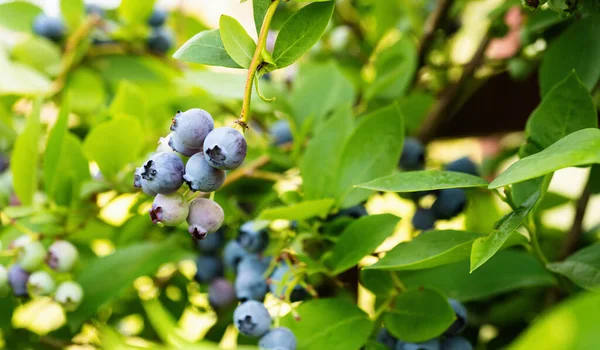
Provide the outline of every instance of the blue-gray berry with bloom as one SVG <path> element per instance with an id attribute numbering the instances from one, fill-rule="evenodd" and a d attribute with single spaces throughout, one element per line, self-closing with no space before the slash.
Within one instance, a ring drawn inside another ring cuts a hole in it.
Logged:
<path id="1" fill-rule="evenodd" d="M 199 256 L 195 261 L 197 270 L 194 279 L 199 283 L 208 283 L 217 278 L 223 276 L 223 264 L 220 258 L 213 256 Z"/>
<path id="2" fill-rule="evenodd" d="M 100 17 L 104 17 L 105 13 L 104 9 L 101 7 L 95 4 L 86 4 L 85 7 L 85 13 L 89 15 L 95 15 Z"/>
<path id="3" fill-rule="evenodd" d="M 274 296 L 280 299 L 284 299 L 288 289 L 292 283 L 297 282 L 294 274 L 287 263 L 283 262 L 276 267 L 270 277 L 269 289 Z M 290 296 L 290 301 L 298 301 L 303 299 L 306 295 L 306 290 L 299 284 L 295 284 Z"/>
<path id="4" fill-rule="evenodd" d="M 149 210 L 149 214 L 153 223 L 156 224 L 160 223 L 166 226 L 176 226 L 184 222 L 188 216 L 189 212 L 189 205 L 181 193 L 177 192 L 167 195 L 158 194 L 154 200 L 151 209 Z"/>
<path id="5" fill-rule="evenodd" d="M 33 30 L 35 34 L 45 37 L 53 41 L 58 41 L 62 39 L 65 34 L 65 27 L 63 21 L 59 18 L 54 17 L 50 17 L 44 14 L 40 14 L 34 18 L 33 23 Z"/>
<path id="6" fill-rule="evenodd" d="M 212 116 L 205 110 L 197 108 L 193 108 L 183 112 L 178 111 L 172 121 L 170 129 L 173 131 L 173 137 L 184 146 L 190 149 L 198 150 L 202 150 L 206 138 L 214 129 L 214 122 Z M 172 145 L 177 146 L 177 142 Z"/>
<path id="7" fill-rule="evenodd" d="M 436 217 L 431 209 L 424 208 L 418 207 L 411 221 L 412 224 L 415 229 L 424 231 L 433 229 L 436 221 Z"/>
<path id="8" fill-rule="evenodd" d="M 50 274 L 44 271 L 36 271 L 29 276 L 28 283 L 28 289 L 31 295 L 44 296 L 50 295 L 54 290 L 56 286 L 54 280 Z"/>
<path id="9" fill-rule="evenodd" d="M 460 214 L 464 209 L 467 203 L 467 197 L 464 189 L 456 188 L 446 189 L 440 190 L 436 199 L 431 208 L 437 219 L 448 220 Z"/>
<path id="10" fill-rule="evenodd" d="M 47 252 L 45 248 L 40 241 L 32 241 L 19 249 L 17 256 L 17 262 L 25 271 L 32 272 L 40 268 L 46 258 Z"/>
<path id="11" fill-rule="evenodd" d="M 394 350 L 398 341 L 386 328 L 381 328 L 377 334 L 376 339 L 376 341 L 382 344 L 388 348 Z"/>
<path id="12" fill-rule="evenodd" d="M 469 157 L 463 157 L 449 163 L 445 166 L 445 170 L 450 171 L 459 172 L 469 174 L 476 176 L 480 175 L 479 174 L 478 167 Z"/>
<path id="13" fill-rule="evenodd" d="M 234 312 L 234 324 L 239 332 L 247 336 L 257 338 L 262 336 L 271 328 L 271 318 L 268 311 L 262 303 L 254 300 L 249 300 L 239 305 Z"/>
<path id="14" fill-rule="evenodd" d="M 49 267 L 56 271 L 61 272 L 67 272 L 71 270 L 78 259 L 79 255 L 77 250 L 75 246 L 71 243 L 65 240 L 60 240 L 54 242 L 48 249 L 48 254 L 46 258 L 46 262 Z"/>
<path id="15" fill-rule="evenodd" d="M 400 167 L 405 170 L 423 170 L 425 163 L 425 146 L 417 139 L 413 137 L 407 137 L 404 142 L 404 146 L 403 147 L 399 164 Z"/>
<path id="16" fill-rule="evenodd" d="M 451 335 L 455 335 L 460 333 L 466 328 L 467 324 L 467 310 L 465 306 L 457 300 L 453 299 L 447 299 L 454 312 L 456 317 L 456 319 L 452 324 L 446 331 L 445 334 Z"/>
<path id="17" fill-rule="evenodd" d="M 278 327 L 272 329 L 265 334 L 259 341 L 259 348 L 266 350 L 295 350 L 297 346 L 297 341 L 295 336 L 292 331 L 285 327 Z"/>
<path id="18" fill-rule="evenodd" d="M 255 272 L 245 272 L 243 273 L 238 273 L 234 284 L 237 298 L 242 302 L 249 300 L 263 301 L 267 293 L 269 288 L 263 275 Z"/>
<path id="19" fill-rule="evenodd" d="M 213 254 L 217 253 L 219 249 L 223 246 L 224 240 L 223 233 L 219 230 L 212 234 L 208 235 L 203 239 L 199 240 L 194 240 L 197 248 L 199 252 L 206 254 Z"/>
<path id="20" fill-rule="evenodd" d="M 184 165 L 181 159 L 176 154 L 172 153 L 162 152 L 154 155 L 143 165 L 143 169 L 141 175 L 143 180 L 147 181 L 148 187 L 153 191 L 159 194 L 170 194 L 175 192 L 180 188 L 183 183 Z"/>
<path id="21" fill-rule="evenodd" d="M 238 241 L 234 240 L 230 240 L 226 245 L 223 252 L 223 256 L 225 264 L 230 270 L 236 271 L 238 265 L 245 257 L 251 255 L 243 248 L 242 248 Z"/>
<path id="22" fill-rule="evenodd" d="M 208 291 L 208 295 L 209 304 L 215 309 L 221 309 L 226 308 L 232 305 L 237 301 L 235 293 L 234 287 L 231 282 L 223 278 L 216 278 L 210 283 Z"/>
<path id="23" fill-rule="evenodd" d="M 290 127 L 289 121 L 285 120 L 280 120 L 271 125 L 270 134 L 274 144 L 278 146 L 283 145 L 289 143 L 293 141 L 293 136 Z"/>
<path id="24" fill-rule="evenodd" d="M 14 264 L 9 267 L 8 273 L 8 281 L 12 290 L 14 296 L 20 297 L 28 295 L 27 284 L 30 274 L 22 268 L 19 264 Z"/>
<path id="25" fill-rule="evenodd" d="M 222 186 L 225 180 L 225 171 L 212 167 L 206 160 L 202 153 L 199 153 L 192 156 L 188 161 L 185 168 L 184 180 L 192 191 L 212 192 L 215 191 Z"/>
<path id="26" fill-rule="evenodd" d="M 247 145 L 244 136 L 236 129 L 229 127 L 220 127 L 222 128 L 217 128 L 210 132 L 204 141 L 204 154 L 210 165 L 218 169 L 227 170 L 232 170 L 240 166 L 243 162 L 246 156 L 247 150 Z"/>
<path id="27" fill-rule="evenodd" d="M 144 169 L 143 167 L 139 167 L 135 169 L 134 178 L 134 187 L 139 188 L 141 188 L 144 193 L 149 196 L 153 197 L 157 195 L 157 193 L 151 189 L 150 188 L 148 182 L 142 176 Z"/>
<path id="28" fill-rule="evenodd" d="M 265 250 L 269 243 L 269 239 L 267 227 L 269 222 L 265 221 L 256 220 L 254 221 L 249 221 L 245 223 L 240 227 L 239 232 L 237 239 L 241 246 L 249 252 L 254 253 L 259 253 Z"/>
<path id="29" fill-rule="evenodd" d="M 439 350 L 441 349 L 440 345 L 440 341 L 436 338 L 437 339 L 432 339 L 428 341 L 420 343 L 410 343 L 399 341 L 396 345 L 395 350 Z"/>
<path id="30" fill-rule="evenodd" d="M 265 273 L 265 272 L 269 266 L 270 260 L 269 258 L 261 258 L 256 255 L 247 255 L 243 257 L 242 256 L 241 260 L 237 266 L 237 273 L 240 274 L 249 273 L 253 273 L 261 275 Z"/>
<path id="31" fill-rule="evenodd" d="M 78 283 L 71 281 L 66 281 L 59 285 L 54 296 L 54 300 L 63 306 L 66 311 L 73 311 L 77 309 L 81 302 L 83 298 L 84 293 L 82 287 Z"/>
<path id="32" fill-rule="evenodd" d="M 161 9 L 156 8 L 154 8 L 148 20 L 147 24 L 153 27 L 159 27 L 163 25 L 166 21 L 168 14 L 167 12 Z"/>
<path id="33" fill-rule="evenodd" d="M 194 149 L 186 147 L 175 133 L 170 133 L 167 137 L 167 143 L 170 148 L 175 151 L 185 156 L 190 157 L 198 153 L 200 153 L 203 151 L 200 149 Z"/>
<path id="34" fill-rule="evenodd" d="M 149 51 L 156 54 L 160 55 L 164 54 L 172 48 L 174 44 L 174 37 L 172 33 L 169 29 L 165 28 L 155 28 L 151 33 L 147 41 L 147 46 Z"/>
<path id="35" fill-rule="evenodd" d="M 203 239 L 208 234 L 216 232 L 222 225 L 224 218 L 224 213 L 222 208 L 215 202 L 209 199 L 201 198 L 197 198 L 190 203 L 189 212 L 187 219 L 188 227 L 188 232 L 196 239 Z"/>
<path id="36" fill-rule="evenodd" d="M 450 337 L 444 338 L 441 343 L 441 350 L 473 350 L 473 346 L 472 345 L 466 338 L 459 336 L 452 336 Z"/>

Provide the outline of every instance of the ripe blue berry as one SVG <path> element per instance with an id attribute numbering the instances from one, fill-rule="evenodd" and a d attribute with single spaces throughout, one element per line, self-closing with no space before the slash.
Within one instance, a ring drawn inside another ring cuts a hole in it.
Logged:
<path id="1" fill-rule="evenodd" d="M 213 131 L 214 127 L 214 122 L 212 116 L 206 111 L 198 108 L 194 108 L 183 112 L 178 111 L 172 121 L 172 124 L 170 128 L 173 133 L 173 142 L 172 146 L 178 146 L 179 144 L 190 149 L 197 150 L 202 150 L 207 135 Z"/>
<path id="2" fill-rule="evenodd" d="M 226 245 L 223 252 L 223 257 L 226 265 L 230 270 L 236 271 L 238 265 L 242 260 L 246 256 L 250 255 L 246 250 L 242 248 L 238 241 L 234 240 L 230 240 Z"/>
<path id="3" fill-rule="evenodd" d="M 32 241 L 19 249 L 17 256 L 17 261 L 21 268 L 29 272 L 37 270 L 43 263 L 45 259 L 46 255 L 46 250 L 44 246 L 38 241 Z"/>
<path id="4" fill-rule="evenodd" d="M 389 349 L 395 349 L 396 345 L 398 341 L 394 336 L 390 334 L 388 330 L 385 328 L 381 328 L 378 333 L 376 337 L 376 341 L 384 345 Z"/>
<path id="5" fill-rule="evenodd" d="M 8 292 L 9 291 L 8 270 L 2 265 L 0 265 L 0 298 L 5 296 Z"/>
<path id="6" fill-rule="evenodd" d="M 400 341 L 396 344 L 395 350 L 440 350 L 440 343 L 438 339 L 432 339 L 430 340 L 425 342 L 419 343 L 407 343 Z"/>
<path id="7" fill-rule="evenodd" d="M 452 325 L 446 330 L 445 334 L 451 335 L 455 335 L 460 333 L 466 328 L 467 324 L 467 311 L 464 305 L 458 301 L 454 299 L 447 299 L 453 309 L 456 316 L 456 319 Z"/>
<path id="8" fill-rule="evenodd" d="M 46 258 L 46 262 L 49 267 L 56 271 L 63 272 L 67 272 L 71 270 L 78 258 L 78 252 L 74 245 L 69 242 L 64 240 L 60 240 L 53 243 L 48 249 L 48 254 Z"/>
<path id="9" fill-rule="evenodd" d="M 223 276 L 223 265 L 220 259 L 214 256 L 199 256 L 196 260 L 196 266 L 197 270 L 194 279 L 199 283 L 208 283 L 217 278 Z"/>
<path id="10" fill-rule="evenodd" d="M 165 22 L 167 18 L 167 12 L 163 10 L 155 8 L 152 13 L 148 20 L 148 25 L 152 26 L 153 27 L 158 27 L 162 26 Z"/>
<path id="11" fill-rule="evenodd" d="M 263 336 L 269 329 L 271 325 L 271 318 L 268 311 L 262 303 L 254 300 L 249 300 L 239 305 L 234 312 L 234 324 L 239 332 L 247 336 L 257 338 Z"/>
<path id="12" fill-rule="evenodd" d="M 201 198 L 197 198 L 190 203 L 189 212 L 187 219 L 187 223 L 189 224 L 188 231 L 192 236 L 193 238 L 202 239 L 208 234 L 216 232 L 222 225 L 224 218 L 224 213 L 222 208 L 215 202 L 209 199 Z"/>
<path id="13" fill-rule="evenodd" d="M 241 260 L 237 266 L 237 274 L 254 273 L 262 276 L 267 269 L 269 265 L 270 259 L 266 258 L 262 259 L 255 255 L 247 255 L 243 257 L 242 256 Z"/>
<path id="14" fill-rule="evenodd" d="M 296 337 L 294 335 L 292 331 L 285 327 L 277 327 L 267 332 L 259 341 L 259 348 L 267 350 L 295 350 L 297 345 Z"/>
<path id="15" fill-rule="evenodd" d="M 294 274 L 291 270 L 287 263 L 284 262 L 277 266 L 273 272 L 270 277 L 270 281 L 269 288 L 272 294 L 276 297 L 280 299 L 284 299 L 288 289 L 289 285 L 294 282 L 295 278 Z M 291 301 L 298 301 L 303 299 L 306 295 L 306 291 L 301 285 L 296 284 L 293 288 L 290 298 Z"/>
<path id="16" fill-rule="evenodd" d="M 174 44 L 174 40 L 173 35 L 168 29 L 162 28 L 158 28 L 153 30 L 149 37 L 147 42 L 148 50 L 153 53 L 160 55 L 162 55 L 169 51 Z"/>
<path id="17" fill-rule="evenodd" d="M 477 165 L 468 157 L 463 157 L 449 163 L 445 166 L 445 170 L 450 171 L 459 172 L 473 175 L 478 176 L 479 174 Z"/>
<path id="18" fill-rule="evenodd" d="M 28 280 L 28 284 L 29 290 L 32 295 L 45 296 L 50 294 L 54 291 L 55 287 L 55 283 L 53 278 L 47 272 L 43 271 L 38 271 L 31 274 Z"/>
<path id="19" fill-rule="evenodd" d="M 283 145 L 289 143 L 293 141 L 293 136 L 290 127 L 289 121 L 285 120 L 280 120 L 271 125 L 270 134 L 274 144 L 278 146 Z"/>
<path id="20" fill-rule="evenodd" d="M 209 164 L 202 153 L 197 153 L 190 158 L 187 163 L 185 169 L 184 180 L 192 191 L 212 192 L 221 187 L 225 180 L 225 172 L 222 170 L 216 169 Z"/>
<path id="21" fill-rule="evenodd" d="M 201 153 L 201 149 L 194 149 L 186 147 L 180 140 L 178 136 L 174 133 L 170 133 L 167 137 L 167 143 L 170 148 L 171 149 L 185 156 L 190 157 L 198 153 Z"/>
<path id="22" fill-rule="evenodd" d="M 423 144 L 417 139 L 412 137 L 407 137 L 405 140 L 399 164 L 402 169 L 407 170 L 421 170 L 424 168 L 425 160 L 425 148 Z"/>
<path id="23" fill-rule="evenodd" d="M 143 170 L 141 174 L 143 180 L 147 182 L 149 189 L 160 194 L 170 194 L 175 192 L 180 188 L 183 183 L 184 165 L 181 159 L 176 154 L 163 152 L 154 155 L 142 166 Z"/>
<path id="24" fill-rule="evenodd" d="M 432 210 L 424 208 L 418 207 L 412 219 L 411 223 L 415 229 L 424 231 L 433 229 L 435 224 L 436 218 Z"/>
<path id="25" fill-rule="evenodd" d="M 252 253 L 259 253 L 265 250 L 268 244 L 269 240 L 267 229 L 268 221 L 250 221 L 245 223 L 240 227 L 239 234 L 237 239 L 241 246 L 249 252 Z"/>
<path id="26" fill-rule="evenodd" d="M 65 26 L 60 18 L 51 17 L 41 14 L 36 16 L 33 22 L 33 30 L 37 35 L 42 36 L 54 41 L 58 41 L 61 40 L 65 33 Z"/>
<path id="27" fill-rule="evenodd" d="M 338 216 L 346 216 L 351 217 L 356 219 L 368 215 L 368 213 L 366 209 L 362 204 L 360 204 L 347 208 L 341 209 L 338 214 Z"/>
<path id="28" fill-rule="evenodd" d="M 86 4 L 85 7 L 85 13 L 89 15 L 96 15 L 100 17 L 104 17 L 105 12 L 103 8 L 97 5 L 93 4 Z"/>
<path id="29" fill-rule="evenodd" d="M 222 128 L 217 128 L 210 132 L 204 141 L 204 154 L 210 165 L 218 169 L 227 170 L 231 170 L 240 166 L 243 162 L 246 156 L 247 149 L 247 145 L 243 135 L 236 129 L 229 127 L 220 127 Z"/>
<path id="30" fill-rule="evenodd" d="M 139 188 L 141 188 L 143 192 L 147 195 L 152 197 L 157 195 L 158 194 L 151 189 L 150 188 L 148 182 L 142 176 L 144 169 L 143 167 L 138 167 L 135 172 L 134 175 L 134 187 Z"/>
<path id="31" fill-rule="evenodd" d="M 175 192 L 175 193 L 167 195 L 158 194 L 155 198 L 149 212 L 151 219 L 154 224 L 160 223 L 166 226 L 177 226 L 185 221 L 189 213 L 189 204 L 180 193 Z"/>
<path id="32" fill-rule="evenodd" d="M 29 277 L 29 273 L 23 269 L 17 264 L 13 264 L 8 271 L 8 281 L 13 291 L 13 295 L 18 297 L 21 296 L 27 296 L 28 294 L 27 288 L 27 284 Z"/>
<path id="33" fill-rule="evenodd" d="M 199 252 L 206 254 L 215 254 L 223 246 L 224 240 L 223 233 L 220 231 L 218 231 L 213 234 L 207 235 L 204 239 L 200 240 L 194 240 Z"/>
<path id="34" fill-rule="evenodd" d="M 471 344 L 466 338 L 459 336 L 454 336 L 443 339 L 441 345 L 441 350 L 473 350 L 473 346 Z"/>
<path id="35" fill-rule="evenodd" d="M 236 297 L 234 288 L 232 284 L 227 280 L 223 278 L 215 278 L 211 283 L 208 290 L 209 298 L 209 304 L 215 309 L 220 309 L 225 308 L 232 305 L 236 302 Z"/>
<path id="36" fill-rule="evenodd" d="M 246 272 L 242 273 L 238 273 L 234 284 L 237 298 L 242 302 L 249 300 L 263 301 L 268 291 L 268 286 L 265 279 L 263 275 L 253 272 Z"/>
<path id="37" fill-rule="evenodd" d="M 467 201 L 466 192 L 462 189 L 445 189 L 440 191 L 437 198 L 433 204 L 431 208 L 436 218 L 439 219 L 446 220 L 452 218 L 461 213 L 464 209 L 466 205 Z"/>
<path id="38" fill-rule="evenodd" d="M 83 298 L 83 290 L 81 286 L 77 283 L 72 281 L 67 281 L 60 284 L 57 289 L 54 298 L 54 300 L 63 306 L 66 311 L 74 311 L 78 307 L 81 302 Z"/>

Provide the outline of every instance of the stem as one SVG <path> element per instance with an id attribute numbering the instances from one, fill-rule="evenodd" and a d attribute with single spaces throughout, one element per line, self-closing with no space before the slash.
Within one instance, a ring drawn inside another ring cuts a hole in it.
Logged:
<path id="1" fill-rule="evenodd" d="M 591 177 L 589 177 L 587 182 L 581 195 L 577 202 L 575 216 L 571 227 L 566 237 L 559 256 L 559 260 L 563 260 L 566 258 L 577 249 L 581 237 L 583 225 L 583 221 L 591 195 L 590 181 Z"/>
<path id="2" fill-rule="evenodd" d="M 538 236 L 537 234 L 537 230 L 535 226 L 530 224 L 525 225 L 530 234 L 531 238 L 531 241 L 534 252 L 536 256 L 542 263 L 544 267 L 549 263 L 549 261 L 545 256 L 539 244 Z"/>
<path id="3" fill-rule="evenodd" d="M 250 107 L 253 83 L 256 72 L 263 62 L 262 57 L 262 53 L 265 48 L 270 24 L 276 9 L 280 1 L 281 0 L 272 0 L 265 15 L 258 39 L 256 48 L 248 70 L 241 113 L 239 119 L 235 122 L 241 126 L 243 130 L 247 129 L 249 120 Z"/>
<path id="4" fill-rule="evenodd" d="M 1 219 L 6 221 L 11 225 L 15 227 L 16 229 L 29 236 L 33 239 L 38 239 L 39 235 L 35 232 L 29 228 L 23 225 L 16 220 L 7 216 L 7 215 L 1 212 L 0 213 L 0 217 Z"/>

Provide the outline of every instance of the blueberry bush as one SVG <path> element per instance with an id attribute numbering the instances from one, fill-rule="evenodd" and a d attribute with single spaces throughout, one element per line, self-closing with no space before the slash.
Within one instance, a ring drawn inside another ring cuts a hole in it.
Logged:
<path id="1" fill-rule="evenodd" d="M 60 14 L 51 16 L 29 1 L 1 1 L 0 10 L 0 349 L 174 349 L 367 350 L 570 349 L 600 349 L 600 223 L 592 207 L 600 188 L 600 0 L 243 0 L 211 26 L 183 6 L 165 7 L 151 0 L 124 0 L 114 9 L 78 0 L 60 0 Z M 561 179 L 579 192 L 571 197 L 555 189 Z"/>

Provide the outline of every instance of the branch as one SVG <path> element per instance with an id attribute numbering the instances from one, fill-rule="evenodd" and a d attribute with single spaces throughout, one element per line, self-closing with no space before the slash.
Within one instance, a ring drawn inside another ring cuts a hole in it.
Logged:
<path id="1" fill-rule="evenodd" d="M 578 248 L 582 233 L 583 221 L 589 201 L 591 196 L 590 179 L 588 179 L 581 196 L 577 202 L 575 216 L 571 227 L 567 235 L 559 255 L 559 260 L 564 260 Z"/>
<path id="2" fill-rule="evenodd" d="M 420 40 L 420 44 L 418 62 L 418 67 L 422 67 L 425 63 L 425 59 L 426 55 L 430 49 L 435 37 L 435 32 L 439 29 L 449 10 L 452 4 L 453 0 L 440 0 L 437 5 L 435 9 L 429 16 L 424 26 L 423 33 Z"/>
<path id="3" fill-rule="evenodd" d="M 265 165 L 270 162 L 270 156 L 264 155 L 260 157 L 228 174 L 222 187 L 224 187 L 242 178 L 251 174 L 261 167 Z"/>

